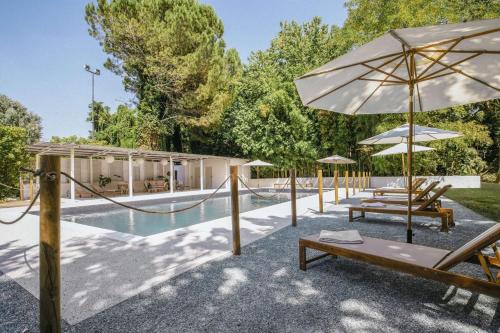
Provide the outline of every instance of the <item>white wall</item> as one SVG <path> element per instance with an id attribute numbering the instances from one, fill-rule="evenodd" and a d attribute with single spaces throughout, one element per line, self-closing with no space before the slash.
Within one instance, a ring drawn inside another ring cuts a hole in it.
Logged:
<path id="1" fill-rule="evenodd" d="M 480 188 L 481 185 L 480 180 L 480 176 L 425 176 L 427 179 L 427 183 L 436 180 L 441 182 L 438 186 L 442 186 L 450 184 L 455 188 Z M 370 188 L 387 187 L 401 187 L 405 185 L 404 177 L 371 177 Z M 256 188 L 258 184 L 261 187 L 272 187 L 276 184 L 283 184 L 286 182 L 286 178 L 267 178 L 263 179 L 248 179 L 248 185 Z M 312 182 L 313 187 L 317 187 L 317 178 L 310 177 L 304 178 L 298 177 L 297 180 L 299 183 L 304 184 L 308 181 Z M 333 177 L 323 177 L 323 186 L 327 188 L 333 187 Z M 345 187 L 344 177 L 339 177 L 339 187 Z M 349 183 L 352 187 L 352 178 L 349 178 Z"/>

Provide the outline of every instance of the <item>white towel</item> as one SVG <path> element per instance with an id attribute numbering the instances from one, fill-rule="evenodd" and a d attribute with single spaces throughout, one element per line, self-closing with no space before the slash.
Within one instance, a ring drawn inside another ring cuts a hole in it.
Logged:
<path id="1" fill-rule="evenodd" d="M 324 242 L 330 243 L 347 244 L 362 244 L 363 240 L 358 231 L 354 230 L 336 231 L 322 230 L 319 237 L 319 241 Z"/>

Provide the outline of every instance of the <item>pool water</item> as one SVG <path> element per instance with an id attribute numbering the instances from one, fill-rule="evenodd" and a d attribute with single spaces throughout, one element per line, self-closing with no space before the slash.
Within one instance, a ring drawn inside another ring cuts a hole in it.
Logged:
<path id="1" fill-rule="evenodd" d="M 91 226 L 106 229 L 142 236 L 147 236 L 196 224 L 232 215 L 231 214 L 231 201 L 229 196 L 211 199 L 196 207 L 182 212 L 167 215 L 143 213 L 128 209 L 123 208 L 102 210 L 89 213 L 77 214 L 62 214 L 62 220 L 68 221 Z M 271 198 L 262 198 L 252 194 L 240 194 L 240 198 L 239 205 L 241 213 L 284 202 L 290 200 L 290 194 L 283 193 Z M 137 203 L 136 206 L 146 209 L 167 211 L 181 208 L 189 206 L 200 200 L 196 200 L 149 205 L 141 205 Z M 297 198 L 306 196 L 311 194 L 298 192 Z M 269 193 L 262 195 L 272 195 Z"/>

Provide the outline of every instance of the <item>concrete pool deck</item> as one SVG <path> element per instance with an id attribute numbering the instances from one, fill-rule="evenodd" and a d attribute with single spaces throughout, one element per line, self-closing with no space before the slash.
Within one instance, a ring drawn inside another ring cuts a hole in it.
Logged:
<path id="1" fill-rule="evenodd" d="M 171 278 L 75 324 L 63 321 L 63 332 L 324 332 L 440 332 L 459 333 L 500 331 L 500 300 L 484 295 L 343 258 L 326 258 L 311 264 L 306 272 L 298 270 L 298 237 L 314 234 L 322 230 L 358 229 L 362 235 L 402 241 L 406 238 L 404 216 L 368 215 L 366 220 L 359 220 L 352 224 L 347 223 L 347 205 L 359 202 L 359 197 L 372 195 L 364 192 L 349 200 L 343 200 L 339 206 L 326 205 L 324 215 L 311 212 L 299 216 L 297 228 L 289 227 L 289 215 L 283 218 L 271 217 L 275 223 L 284 223 L 284 227 L 243 247 L 241 256 L 221 256 Z M 455 210 L 456 226 L 450 233 L 439 233 L 439 221 L 426 218 L 414 217 L 415 243 L 453 250 L 495 223 L 450 200 L 444 199 L 442 204 Z M 38 300 L 9 277 L 0 274 L 0 332 L 38 331 Z M 464 264 L 453 269 L 462 273 L 484 278 L 482 271 L 476 265 Z M 95 272 L 86 269 L 84 278 L 80 279 L 89 289 L 95 287 Z M 248 222 L 260 224 L 270 220 L 248 217 Z M 131 272 L 140 275 L 142 266 Z M 109 259 L 101 264 L 115 265 Z M 111 258 L 126 261 L 115 254 Z"/>
<path id="2" fill-rule="evenodd" d="M 182 228 L 144 237 L 69 222 L 61 221 L 62 318 L 70 324 L 75 324 L 154 286 L 190 269 L 206 262 L 231 255 L 231 217 L 226 217 Z M 0 270 L 37 298 L 39 290 L 38 271 L 38 243 L 39 239 L 38 216 L 28 215 L 21 221 L 13 225 L 0 225 Z M 246 212 L 240 215 L 241 240 L 242 245 L 246 245 L 290 224 L 290 202 L 283 203 Z M 314 194 L 297 200 L 297 215 L 308 213 L 309 209 L 318 207 L 318 195 Z M 83 207 L 96 204 L 107 204 L 103 199 L 95 200 L 63 201 L 62 208 Z M 0 209 L 0 217 L 7 220 L 19 215 L 22 208 Z M 161 194 L 146 197 L 150 199 L 164 198 L 172 196 Z M 333 192 L 325 192 L 325 201 L 333 200 Z M 184 192 L 188 196 L 192 196 L 193 192 Z M 127 198 L 120 198 L 126 201 L 135 201 Z"/>

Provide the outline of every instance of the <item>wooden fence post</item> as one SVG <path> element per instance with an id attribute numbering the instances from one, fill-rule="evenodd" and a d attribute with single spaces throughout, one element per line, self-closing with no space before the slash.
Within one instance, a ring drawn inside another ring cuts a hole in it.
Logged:
<path id="1" fill-rule="evenodd" d="M 354 196 L 356 192 L 356 173 L 353 169 L 352 173 L 352 177 L 353 181 L 352 192 Z"/>
<path id="2" fill-rule="evenodd" d="M 233 255 L 240 255 L 241 253 L 240 235 L 239 216 L 239 204 L 238 181 L 238 166 L 230 166 L 230 178 L 231 200 L 232 222 L 232 239 Z"/>
<path id="3" fill-rule="evenodd" d="M 60 273 L 60 156 L 41 156 L 41 169 L 43 173 L 40 177 L 40 246 L 39 250 L 40 264 L 39 272 L 40 286 L 40 332 L 61 332 L 60 301 L 60 282 L 61 278 Z"/>
<path id="4" fill-rule="evenodd" d="M 34 190 L 33 175 L 30 174 L 29 181 L 29 200 L 31 201 L 33 200 Z"/>
<path id="5" fill-rule="evenodd" d="M 358 180 L 357 182 L 358 186 L 358 193 L 361 192 L 361 171 L 357 171 L 359 172 L 357 173 L 358 177 L 357 176 Z"/>
<path id="6" fill-rule="evenodd" d="M 337 167 L 335 167 L 334 174 L 334 178 L 335 196 L 335 204 L 338 205 L 339 201 L 338 184 L 338 172 Z"/>
<path id="7" fill-rule="evenodd" d="M 346 199 L 350 198 L 349 197 L 349 172 L 346 170 L 344 174 L 345 184 Z"/>
<path id="8" fill-rule="evenodd" d="M 24 186 L 22 176 L 22 174 L 20 174 L 19 177 L 19 197 L 22 202 L 24 199 Z"/>
<path id="9" fill-rule="evenodd" d="M 291 168 L 290 173 L 291 193 L 291 208 L 292 222 L 292 226 L 296 227 L 297 225 L 297 219 L 296 198 L 296 170 Z"/>
<path id="10" fill-rule="evenodd" d="M 322 213 L 323 213 L 323 184 L 322 169 L 318 169 L 317 172 L 318 182 L 318 186 L 319 204 L 319 212 Z"/>

